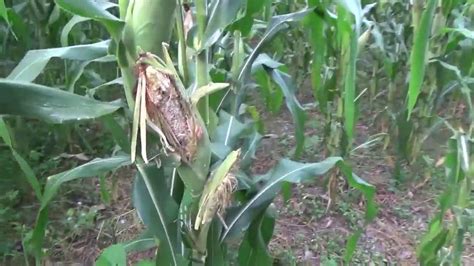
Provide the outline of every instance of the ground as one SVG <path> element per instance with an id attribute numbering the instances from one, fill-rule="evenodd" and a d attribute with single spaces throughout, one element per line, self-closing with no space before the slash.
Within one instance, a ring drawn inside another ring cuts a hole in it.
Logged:
<path id="1" fill-rule="evenodd" d="M 352 157 L 353 171 L 377 188 L 376 200 L 380 210 L 377 217 L 366 229 L 360 241 L 353 260 L 353 264 L 367 264 L 396 263 L 402 265 L 416 265 L 416 249 L 420 238 L 426 231 L 428 221 L 436 210 L 436 198 L 442 190 L 442 166 L 429 173 L 441 173 L 430 176 L 413 166 L 404 166 L 403 169 L 408 181 L 400 182 L 395 181 L 393 176 L 394 168 L 393 158 L 383 149 L 382 145 L 375 145 L 371 147 L 359 149 Z M 133 239 L 142 231 L 143 227 L 133 208 L 130 196 L 134 173 L 132 169 L 125 168 L 107 177 L 106 186 L 111 189 L 109 204 L 104 204 L 102 199 L 108 195 L 101 194 L 99 179 L 88 179 L 70 183 L 62 191 L 62 195 L 52 204 L 51 221 L 47 236 L 50 260 L 68 265 L 75 263 L 92 264 L 103 249 L 110 244 Z M 307 265 L 338 265 L 342 259 L 346 240 L 363 219 L 364 203 L 360 196 L 354 191 L 341 184 L 336 202 L 327 210 L 328 198 L 323 181 L 294 186 L 290 200 L 284 201 L 280 196 L 274 204 L 278 207 L 278 217 L 274 236 L 270 244 L 270 251 L 280 265 L 288 265 L 303 262 Z M 272 134 L 263 139 L 252 168 L 253 173 L 264 173 L 275 164 L 278 158 L 291 156 L 294 143 L 291 116 L 284 107 L 278 115 L 263 112 L 262 120 L 265 121 L 265 130 Z M 308 105 L 310 117 L 306 132 L 306 151 L 300 159 L 304 161 L 316 161 L 323 158 L 321 133 L 322 117 L 315 108 Z M 371 135 L 378 133 L 379 129 L 371 125 L 371 121 L 362 117 L 357 126 L 357 136 L 354 147 L 366 142 Z M 467 239 L 463 259 L 467 266 L 474 263 L 474 246 L 472 240 Z M 153 257 L 155 250 L 148 251 L 131 255 L 129 259 L 131 263 L 140 259 Z M 442 139 L 438 144 L 442 152 L 446 139 Z M 81 158 L 76 156 L 67 160 L 76 160 L 80 163 Z M 440 154 L 433 154 L 435 159 L 439 159 Z M 371 117 L 371 113 L 365 113 L 365 117 Z M 303 104 L 306 96 L 301 96 Z M 18 251 L 22 252 L 20 242 Z"/>

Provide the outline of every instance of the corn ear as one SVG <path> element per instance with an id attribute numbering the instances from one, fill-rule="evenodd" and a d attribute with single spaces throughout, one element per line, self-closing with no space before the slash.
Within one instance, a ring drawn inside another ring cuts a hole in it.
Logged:
<path id="1" fill-rule="evenodd" d="M 200 226 L 210 222 L 218 212 L 222 214 L 225 209 L 230 203 L 232 194 L 237 184 L 236 178 L 234 174 L 234 169 L 237 164 L 240 154 L 240 149 L 232 151 L 221 164 L 212 174 L 211 178 L 207 181 L 200 200 L 198 213 L 195 220 L 194 229 L 199 230 Z"/>

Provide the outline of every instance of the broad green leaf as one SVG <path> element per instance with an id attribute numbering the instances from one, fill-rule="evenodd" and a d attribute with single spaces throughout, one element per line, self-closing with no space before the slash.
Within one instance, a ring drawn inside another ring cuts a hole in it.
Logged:
<path id="1" fill-rule="evenodd" d="M 30 82 L 36 79 L 38 75 L 42 72 L 49 60 L 54 57 L 58 57 L 64 59 L 86 61 L 91 61 L 106 56 L 109 44 L 109 40 L 96 43 L 83 45 L 79 45 L 59 48 L 54 48 L 38 50 L 30 50 L 13 70 L 7 78 L 11 80 L 26 81 Z"/>
<path id="2" fill-rule="evenodd" d="M 270 58 L 267 54 L 259 54 L 252 65 L 252 70 L 251 72 L 257 84 L 259 85 L 261 94 L 263 95 L 267 107 L 271 112 L 276 113 L 280 110 L 284 99 L 284 95 L 281 89 L 277 89 L 268 74 L 266 68 L 275 69 L 279 68 L 285 65 Z"/>
<path id="3" fill-rule="evenodd" d="M 310 44 L 313 49 L 312 59 L 311 66 L 311 82 L 313 91 L 313 95 L 319 103 L 320 108 L 323 113 L 327 113 L 327 101 L 328 97 L 327 95 L 328 91 L 324 89 L 323 83 L 322 74 L 327 46 L 324 31 L 325 26 L 325 22 L 323 17 L 324 13 L 322 15 L 317 12 L 313 12 L 307 16 L 304 23 L 305 27 L 309 28 L 309 38 Z M 307 4 L 311 7 L 316 7 L 319 5 L 319 1 L 315 0 L 310 0 Z"/>
<path id="4" fill-rule="evenodd" d="M 12 147 L 12 141 L 11 136 L 9 132 L 8 127 L 7 125 L 2 117 L 0 117 L 0 138 L 3 139 L 4 142 L 7 146 Z"/>
<path id="5" fill-rule="evenodd" d="M 35 196 L 41 201 L 42 196 L 40 184 L 32 169 L 23 157 L 14 149 L 11 136 L 8 129 L 7 125 L 1 116 L 0 119 L 0 136 L 3 140 L 10 148 L 13 155 L 20 168 L 24 172 L 25 177 L 35 193 Z"/>
<path id="6" fill-rule="evenodd" d="M 35 255 L 36 259 L 41 259 L 43 250 L 42 251 L 45 233 L 48 220 L 48 205 L 55 195 L 62 184 L 79 178 L 83 178 L 100 175 L 108 171 L 114 170 L 122 166 L 129 165 L 130 163 L 130 156 L 118 156 L 104 159 L 95 159 L 89 162 L 67 171 L 48 177 L 44 190 L 40 210 L 37 216 L 34 230 L 31 239 L 28 239 L 28 247 L 33 254 Z"/>
<path id="7" fill-rule="evenodd" d="M 42 197 L 41 191 L 40 184 L 33 170 L 27 162 L 15 149 L 11 148 L 12 153 L 20 168 L 23 172 L 25 176 L 25 177 L 35 193 L 35 195 L 40 201 Z"/>
<path id="8" fill-rule="evenodd" d="M 268 214 L 268 211 L 264 211 L 253 221 L 248 230 L 244 239 L 241 244 L 239 251 L 239 266 L 264 265 L 273 265 L 273 260 L 267 249 L 267 246 L 272 236 L 275 222 L 275 217 Z"/>
<path id="9" fill-rule="evenodd" d="M 144 251 L 148 250 L 157 246 L 157 239 L 152 236 L 154 235 L 148 231 L 150 230 L 148 230 L 139 237 L 124 244 L 125 251 L 128 253 L 133 252 Z"/>
<path id="10" fill-rule="evenodd" d="M 211 83 L 207 85 L 199 88 L 191 95 L 191 103 L 195 105 L 196 105 L 201 98 L 207 95 L 209 95 L 215 92 L 225 88 L 229 86 L 229 84 L 227 83 Z"/>
<path id="11" fill-rule="evenodd" d="M 103 251 L 96 261 L 95 265 L 98 266 L 127 266 L 127 257 L 124 246 L 123 244 L 116 244 L 108 247 Z"/>
<path id="12" fill-rule="evenodd" d="M 363 194 L 366 201 L 365 219 L 363 227 L 358 228 L 349 238 L 346 244 L 346 249 L 344 255 L 344 261 L 349 264 L 356 249 L 357 243 L 363 232 L 365 226 L 369 223 L 374 220 L 376 216 L 378 211 L 377 206 L 375 200 L 375 187 L 369 184 L 351 171 L 353 170 L 342 161 L 337 163 L 339 168 L 346 178 L 350 186 L 358 190 Z"/>
<path id="13" fill-rule="evenodd" d="M 356 80 L 356 65 L 357 53 L 361 14 L 360 3 L 356 0 L 350 0 L 346 1 L 343 1 L 346 8 L 349 12 L 347 12 L 341 8 L 338 9 L 337 27 L 341 42 L 341 48 L 342 60 L 340 68 L 343 70 L 344 84 L 343 96 L 344 98 L 344 125 L 345 127 L 349 145 L 352 143 L 356 114 L 355 93 L 356 88 L 355 84 Z M 356 22 L 354 26 L 355 30 L 353 29 L 352 24 L 353 19 L 351 13 L 354 15 Z"/>
<path id="14" fill-rule="evenodd" d="M 287 107 L 292 115 L 293 121 L 295 125 L 296 147 L 295 156 L 299 156 L 303 152 L 304 146 L 304 128 L 306 117 L 306 115 L 302 107 L 296 97 L 296 89 L 294 84 L 290 75 L 282 71 L 277 69 L 273 69 L 270 73 L 274 81 L 282 90 L 285 96 L 285 100 Z"/>
<path id="15" fill-rule="evenodd" d="M 102 102 L 49 87 L 30 83 L 13 81 L 4 79 L 0 79 L 0 115 L 16 115 L 45 120 L 46 122 L 55 123 L 63 123 L 67 121 L 74 121 L 97 118 L 115 111 L 120 108 L 120 105 Z"/>
<path id="16" fill-rule="evenodd" d="M 276 16 L 271 19 L 263 36 L 258 43 L 246 60 L 241 68 L 238 76 L 238 80 L 242 82 L 247 81 L 250 75 L 251 68 L 254 61 L 257 57 L 259 55 L 260 51 L 264 45 L 273 39 L 273 38 L 278 32 L 287 27 L 287 23 L 296 22 L 301 20 L 314 9 L 311 8 L 309 9 L 305 9 L 292 13 Z"/>
<path id="17" fill-rule="evenodd" d="M 464 36 L 465 38 L 474 39 L 474 31 L 464 28 L 446 28 L 445 31 L 448 32 L 453 32 L 458 33 Z"/>
<path id="18" fill-rule="evenodd" d="M 301 20 L 308 14 L 314 10 L 311 8 L 308 8 L 292 13 L 276 16 L 271 19 L 263 36 L 247 58 L 241 68 L 238 75 L 237 80 L 243 84 L 247 83 L 249 81 L 251 70 L 252 64 L 259 54 L 264 45 L 271 41 L 276 34 L 283 29 L 287 28 L 287 23 L 296 22 Z M 237 116 L 238 110 L 243 100 L 246 90 L 246 86 L 242 86 L 238 92 L 237 91 L 236 103 L 234 104 L 235 108 L 232 113 Z"/>
<path id="19" fill-rule="evenodd" d="M 227 227 L 222 236 L 221 241 L 227 238 L 235 235 L 246 230 L 257 215 L 268 206 L 280 190 L 283 181 L 297 183 L 308 181 L 318 176 L 323 175 L 336 165 L 336 163 L 343 159 L 339 157 L 331 157 L 319 163 L 302 163 L 296 162 L 286 159 L 281 159 L 274 168 L 264 175 L 256 178 L 256 181 L 260 180 L 265 183 L 254 196 L 242 206 L 229 212 L 226 218 Z"/>
<path id="20" fill-rule="evenodd" d="M 150 166 L 137 165 L 139 171 L 136 178 L 133 189 L 133 202 L 141 219 L 153 235 L 160 240 L 159 250 L 157 256 L 157 261 L 158 265 L 179 265 L 180 258 L 179 257 L 181 245 L 177 238 L 178 234 L 178 215 L 179 207 L 170 195 L 170 190 L 168 184 L 166 183 L 167 179 L 163 173 L 163 169 L 159 169 L 152 165 Z"/>
<path id="21" fill-rule="evenodd" d="M 10 25 L 15 36 L 19 43 L 21 43 L 25 49 L 28 49 L 31 45 L 31 35 L 28 26 L 25 22 L 26 22 L 23 17 L 18 14 L 13 8 L 9 8 L 11 9 L 7 9 L 9 21 L 10 21 Z"/>
<path id="22" fill-rule="evenodd" d="M 0 0 L 0 17 L 2 17 L 7 23 L 8 24 L 10 23 L 9 20 L 7 12 L 7 9 L 5 5 L 4 0 Z"/>
<path id="23" fill-rule="evenodd" d="M 78 24 L 82 22 L 92 20 L 89 18 L 83 17 L 75 15 L 68 21 L 69 22 L 65 24 L 61 33 L 60 40 L 61 46 L 66 47 L 69 45 L 69 34 L 73 27 Z"/>
<path id="24" fill-rule="evenodd" d="M 219 243 L 220 235 L 222 231 L 222 223 L 215 218 L 209 229 L 207 243 L 207 254 L 205 266 L 223 265 L 221 266 L 229 265 L 228 258 L 226 261 L 225 251 L 225 247 Z"/>
<path id="25" fill-rule="evenodd" d="M 79 15 L 75 15 L 65 24 L 61 33 L 60 42 L 63 47 L 68 46 L 68 40 L 69 34 L 73 27 L 78 24 L 82 22 L 91 20 L 93 18 L 80 16 Z M 105 10 L 106 9 L 117 6 L 117 4 L 111 2 L 103 1 L 98 1 L 97 4 L 100 5 L 100 8 Z"/>
<path id="26" fill-rule="evenodd" d="M 203 40 L 200 40 L 201 44 L 202 44 L 199 50 L 205 49 L 209 47 L 215 43 L 221 35 L 225 28 L 234 21 L 238 19 L 237 15 L 243 4 L 246 0 L 213 0 L 210 5 L 207 25 L 204 33 Z"/>
<path id="27" fill-rule="evenodd" d="M 430 33 L 437 0 L 428 0 L 426 8 L 423 13 L 421 18 L 420 25 L 416 28 L 418 29 L 414 36 L 414 42 L 410 57 L 410 76 L 408 92 L 408 106 L 407 104 L 408 115 L 407 119 L 409 119 L 414 108 L 422 87 L 426 68 L 426 55 L 428 51 Z"/>
<path id="28" fill-rule="evenodd" d="M 106 55 L 108 56 L 101 57 L 93 60 L 87 61 L 83 61 L 77 62 L 77 61 L 69 63 L 66 64 L 67 68 L 67 71 L 65 76 L 66 80 L 65 84 L 66 90 L 66 91 L 73 92 L 75 91 L 75 85 L 76 83 L 82 75 L 84 71 L 87 66 L 88 65 L 93 62 L 114 62 L 116 61 L 115 57 L 111 55 Z"/>
<path id="29" fill-rule="evenodd" d="M 120 36 L 124 23 L 118 18 L 113 15 L 106 10 L 106 5 L 98 1 L 90 0 L 84 0 L 80 1 L 72 0 L 55 0 L 56 3 L 63 9 L 71 13 L 82 17 L 89 18 L 101 22 L 107 29 L 113 38 L 117 40 Z"/>
<path id="30" fill-rule="evenodd" d="M 355 20 L 356 34 L 357 35 L 359 35 L 359 31 L 362 20 L 363 14 L 360 0 L 340 0 L 339 3 L 347 10 L 354 15 Z"/>
<path id="31" fill-rule="evenodd" d="M 240 161 L 240 165 L 242 169 L 247 169 L 251 164 L 254 159 L 257 148 L 259 143 L 262 138 L 262 135 L 255 131 L 249 137 L 245 138 L 244 143 L 242 149 L 242 155 Z"/>
<path id="32" fill-rule="evenodd" d="M 104 125 L 110 132 L 115 141 L 125 153 L 130 153 L 130 147 L 131 147 L 129 139 L 125 131 L 124 130 L 112 115 L 105 115 L 107 116 L 103 116 L 100 120 L 104 123 Z"/>
<path id="33" fill-rule="evenodd" d="M 231 28 L 232 30 L 236 29 L 240 31 L 242 34 L 242 36 L 248 36 L 251 31 L 254 20 L 254 15 L 261 11 L 265 5 L 266 2 L 271 2 L 268 0 L 246 0 L 246 8 L 244 17 L 241 18 L 233 23 Z"/>
<path id="34" fill-rule="evenodd" d="M 44 192 L 41 204 L 41 208 L 45 208 L 57 193 L 60 187 L 63 183 L 78 179 L 79 178 L 91 177 L 96 176 L 101 174 L 130 164 L 130 157 L 122 155 L 103 159 L 98 158 L 70 170 L 57 174 L 48 177 L 47 182 L 44 189 Z"/>

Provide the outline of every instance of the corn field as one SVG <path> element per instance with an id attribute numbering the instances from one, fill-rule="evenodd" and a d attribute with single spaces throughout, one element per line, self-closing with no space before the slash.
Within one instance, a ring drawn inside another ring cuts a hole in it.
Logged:
<path id="1" fill-rule="evenodd" d="M 0 0 L 0 222 L 0 265 L 205 265 L 377 265 L 381 264 L 422 265 L 474 265 L 474 106 L 474 0 L 337 0 Z"/>

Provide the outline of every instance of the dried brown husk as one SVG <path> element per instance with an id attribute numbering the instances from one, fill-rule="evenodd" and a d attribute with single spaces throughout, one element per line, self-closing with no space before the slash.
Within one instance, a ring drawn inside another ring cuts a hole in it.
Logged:
<path id="1" fill-rule="evenodd" d="M 226 208 L 229 206 L 232 200 L 232 195 L 236 188 L 237 184 L 237 180 L 233 171 L 228 173 L 219 185 L 214 191 L 209 191 L 208 196 L 200 208 L 198 216 L 200 220 L 196 221 L 195 229 L 197 230 L 201 224 L 203 224 L 211 222 L 217 212 L 220 216 L 224 216 Z"/>
<path id="2" fill-rule="evenodd" d="M 138 79 L 145 79 L 146 101 L 146 108 L 149 120 L 148 121 L 161 130 L 165 136 L 167 143 L 171 146 L 170 150 L 178 153 L 185 162 L 191 162 L 197 150 L 197 145 L 202 133 L 202 130 L 192 110 L 190 103 L 184 98 L 176 84 L 175 78 L 173 75 L 160 70 L 144 62 L 151 55 L 142 55 L 137 65 Z"/>

